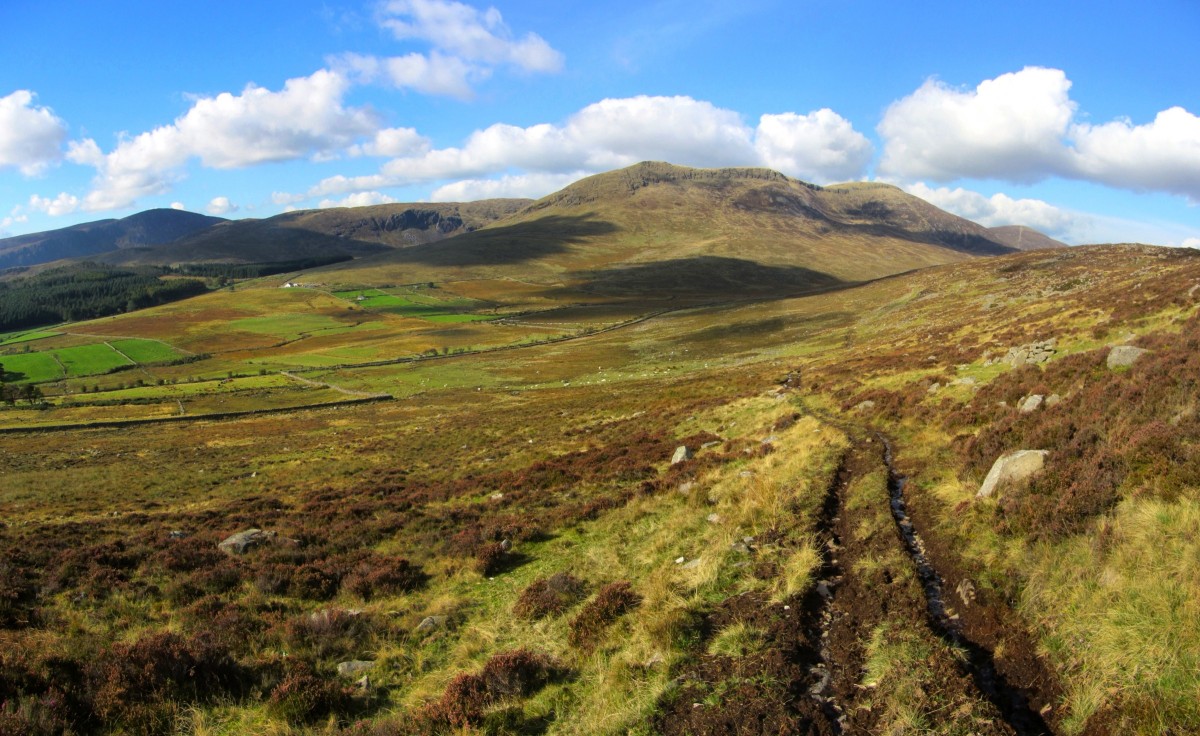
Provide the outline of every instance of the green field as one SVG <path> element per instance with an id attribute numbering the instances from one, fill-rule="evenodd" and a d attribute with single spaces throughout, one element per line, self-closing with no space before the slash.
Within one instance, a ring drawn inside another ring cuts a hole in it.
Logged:
<path id="1" fill-rule="evenodd" d="M 108 342 L 114 348 L 139 364 L 167 362 L 181 358 L 183 354 L 176 350 L 168 344 L 154 340 L 136 339 L 126 339 L 112 340 Z"/>
<path id="2" fill-rule="evenodd" d="M 40 330 L 32 332 L 15 332 L 0 334 L 0 346 L 10 345 L 28 342 L 56 336 L 61 333 L 50 331 Z"/>
<path id="3" fill-rule="evenodd" d="M 31 353 L 3 356 L 0 362 L 4 367 L 6 380 L 11 381 L 25 381 L 38 382 L 54 380 L 63 377 L 63 370 L 50 353 L 35 352 Z"/>
<path id="4" fill-rule="evenodd" d="M 424 293 L 417 293 L 416 287 L 401 287 L 396 289 L 373 289 L 343 290 L 332 292 L 334 296 L 353 303 L 365 309 L 390 313 L 400 316 L 421 318 L 432 322 L 455 323 L 495 319 L 493 315 L 472 314 L 466 310 L 479 305 L 476 301 L 459 297 L 440 298 Z"/>
<path id="5" fill-rule="evenodd" d="M 106 344 L 93 344 L 53 351 L 53 353 L 66 368 L 68 377 L 79 377 L 105 373 L 122 366 L 132 365 L 131 361 Z"/>

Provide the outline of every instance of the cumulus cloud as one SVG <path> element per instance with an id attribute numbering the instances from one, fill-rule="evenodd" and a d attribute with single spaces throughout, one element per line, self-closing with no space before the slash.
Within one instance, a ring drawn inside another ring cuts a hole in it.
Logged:
<path id="1" fill-rule="evenodd" d="M 37 176 L 62 158 L 61 147 L 67 137 L 67 125 L 48 108 L 34 105 L 34 92 L 26 90 L 17 90 L 4 97 L 0 97 L 0 169 L 15 168 L 26 176 Z"/>
<path id="2" fill-rule="evenodd" d="M 444 0 L 391 0 L 380 7 L 380 23 L 398 39 L 419 39 L 431 43 L 436 49 L 468 61 L 512 65 L 529 72 L 555 72 L 562 68 L 563 56 L 534 32 L 516 39 L 494 6 L 482 11 L 462 3 Z"/>
<path id="3" fill-rule="evenodd" d="M 1068 94 L 1071 84 L 1062 70 L 1028 67 L 1019 72 L 1006 74 L 979 84 L 974 90 L 958 90 L 932 78 L 912 94 L 890 105 L 877 129 L 885 142 L 879 170 L 882 175 L 943 181 L 966 177 L 1032 181 L 1062 170 L 1067 160 L 1063 140 L 1076 109 Z"/>
<path id="4" fill-rule="evenodd" d="M 505 175 L 498 179 L 467 179 L 440 186 L 433 191 L 430 199 L 435 202 L 461 202 L 497 198 L 531 198 L 536 199 L 552 193 L 591 174 L 581 171 L 562 174 L 544 173 L 513 175 Z"/>
<path id="5" fill-rule="evenodd" d="M 761 116 L 757 132 L 755 145 L 761 160 L 767 166 L 800 178 L 817 181 L 848 180 L 860 176 L 873 156 L 873 147 L 865 136 L 853 129 L 851 123 L 829 109 L 825 108 L 806 115 L 790 113 Z"/>
<path id="6" fill-rule="evenodd" d="M 1042 200 L 1026 198 L 1015 199 L 1003 193 L 997 193 L 990 196 L 962 188 L 931 187 L 921 182 L 903 187 L 910 193 L 923 199 L 940 208 L 988 227 L 1007 225 L 1021 225 L 1028 226 L 1052 236 L 1075 240 L 1091 224 L 1088 216 L 1054 206 Z"/>
<path id="7" fill-rule="evenodd" d="M 565 58 L 541 37 L 531 32 L 517 39 L 494 7 L 482 10 L 457 2 L 445 0 L 391 0 L 380 5 L 377 21 L 398 40 L 426 42 L 433 48 L 427 53 L 413 52 L 399 56 L 389 57 L 347 53 L 328 59 L 332 68 L 363 84 L 381 83 L 426 94 L 468 99 L 474 96 L 474 85 L 491 77 L 497 68 L 508 67 L 527 73 L 549 73 L 561 70 Z"/>
<path id="8" fill-rule="evenodd" d="M 1074 145 L 1074 167 L 1081 177 L 1116 187 L 1169 192 L 1185 196 L 1194 203 L 1200 203 L 1200 118 L 1180 107 L 1174 107 L 1158 113 L 1153 122 L 1143 125 L 1134 125 L 1126 119 L 1099 125 L 1079 124 L 1072 127 L 1071 135 Z"/>
<path id="9" fill-rule="evenodd" d="M 388 195 L 375 191 L 360 192 L 349 195 L 339 200 L 326 199 L 319 202 L 317 206 L 320 209 L 339 207 L 356 207 L 395 203 L 396 199 Z"/>
<path id="10" fill-rule="evenodd" d="M 187 210 L 185 206 L 181 201 L 175 201 L 169 205 L 171 209 L 181 211 Z"/>
<path id="11" fill-rule="evenodd" d="M 240 207 L 232 202 L 227 196 L 219 196 L 214 198 L 207 204 L 206 211 L 214 216 L 220 216 L 238 211 Z"/>
<path id="12" fill-rule="evenodd" d="M 1190 237 L 1183 240 L 1182 247 L 1195 248 L 1200 249 L 1200 237 Z"/>
<path id="13" fill-rule="evenodd" d="M 981 82 L 975 89 L 957 89 L 931 79 L 912 94 L 890 105 L 877 129 L 885 143 L 878 173 L 910 181 L 928 179 L 943 183 L 960 178 L 997 179 L 1022 183 L 1058 176 L 1140 191 L 1159 191 L 1182 195 L 1194 203 L 1200 202 L 1200 117 L 1178 106 L 1158 113 L 1152 122 L 1140 125 L 1124 119 L 1101 124 L 1075 121 L 1077 106 L 1069 97 L 1071 82 L 1062 70 L 1031 67 Z"/>
<path id="14" fill-rule="evenodd" d="M 79 208 L 80 200 L 76 197 L 65 192 L 52 199 L 41 197 L 35 194 L 30 197 L 28 205 L 30 210 L 44 213 L 55 217 L 73 213 Z"/>
<path id="15" fill-rule="evenodd" d="M 414 128 L 387 128 L 376 132 L 372 140 L 366 143 L 354 146 L 349 149 L 350 156 L 359 156 L 392 157 L 406 156 L 424 152 L 430 150 L 431 142 L 427 137 L 420 135 Z"/>
<path id="16" fill-rule="evenodd" d="M 440 187 L 435 197 L 446 199 L 464 199 L 468 193 L 492 191 L 544 195 L 547 183 L 629 165 L 644 160 L 661 160 L 698 167 L 745 166 L 770 166 L 790 175 L 824 183 L 861 177 L 870 156 L 870 144 L 851 124 L 830 110 L 821 110 L 805 115 L 789 113 L 762 116 L 757 127 L 748 126 L 737 112 L 685 96 L 667 97 L 642 96 L 618 99 L 606 99 L 583 108 L 560 125 L 544 123 L 526 127 L 498 124 L 473 132 L 460 147 L 425 149 L 414 155 L 402 155 L 385 163 L 378 173 L 357 177 L 336 176 L 325 179 L 307 193 L 308 198 L 436 181 L 463 180 Z M 483 183 L 499 176 L 497 184 Z"/>
<path id="17" fill-rule="evenodd" d="M 325 69 L 307 77 L 288 80 L 281 91 L 272 91 L 250 84 L 238 96 L 228 93 L 197 99 L 186 113 L 171 124 L 131 137 L 123 137 L 114 150 L 103 156 L 94 141 L 86 140 L 73 144 L 68 154 L 73 160 L 98 166 L 98 174 L 84 203 L 87 210 L 116 209 L 132 205 L 139 197 L 166 192 L 182 175 L 183 166 L 194 157 L 207 167 L 226 169 L 301 158 L 326 156 L 377 130 L 377 119 L 368 109 L 343 107 L 342 100 L 350 84 L 343 76 Z"/>

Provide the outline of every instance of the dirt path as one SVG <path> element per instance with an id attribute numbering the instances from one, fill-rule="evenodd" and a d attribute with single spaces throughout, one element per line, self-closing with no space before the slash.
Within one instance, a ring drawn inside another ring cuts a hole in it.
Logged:
<path id="1" fill-rule="evenodd" d="M 950 551 L 926 546 L 908 513 L 904 479 L 892 467 L 891 447 L 884 437 L 859 437 L 846 455 L 830 487 L 816 529 L 822 545 L 822 565 L 813 589 L 804 601 L 804 637 L 816 651 L 807 688 L 796 696 L 814 700 L 826 719 L 822 732 L 852 734 L 913 732 L 1040 736 L 1053 733 L 1043 717 L 1054 693 L 1047 669 L 1037 667 L 1032 640 L 1012 617 L 986 616 L 972 585 L 954 577 L 949 585 L 931 560 Z M 991 623 L 991 636 L 970 621 L 981 617 Z M 993 653 L 999 645 L 1005 654 L 1000 662 Z"/>

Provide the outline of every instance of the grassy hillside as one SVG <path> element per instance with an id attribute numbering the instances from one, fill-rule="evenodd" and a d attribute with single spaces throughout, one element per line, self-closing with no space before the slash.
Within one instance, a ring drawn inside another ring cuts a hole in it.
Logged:
<path id="1" fill-rule="evenodd" d="M 1200 474 L 1194 473 L 1197 304 L 1200 262 L 1192 251 L 1122 246 L 1043 251 L 947 265 L 807 297 L 699 305 L 630 320 L 630 307 L 587 305 L 503 318 L 506 324 L 435 323 L 387 310 L 481 308 L 426 285 L 376 291 L 246 288 L 104 321 L 0 338 L 0 349 L 47 354 L 105 342 L 145 367 L 82 381 L 122 380 L 82 393 L 76 378 L 44 385 L 50 407 L 0 410 L 3 423 L 61 427 L 1 435 L 0 722 L 12 732 L 317 733 L 831 733 L 990 733 L 1188 733 L 1200 727 L 1198 660 Z M 355 361 L 297 372 L 299 355 L 376 355 L 386 342 L 429 336 L 463 348 L 408 362 Z M 975 493 L 995 457 L 1014 449 L 1049 450 L 1043 473 L 987 499 Z M 478 329 L 557 332 L 586 322 L 613 328 L 493 352 L 479 350 Z M 916 528 L 943 610 L 929 618 L 930 579 L 901 542 L 903 529 Z M 244 556 L 219 551 L 220 540 L 251 527 L 274 535 Z M 172 367 L 148 344 L 120 340 L 158 337 L 178 351 L 226 350 Z M 1114 344 L 1148 349 L 1131 367 L 1107 368 Z M 1020 347 L 1036 343 L 1045 363 L 1015 365 Z M 151 422 L 115 428 L 81 426 L 121 418 Z M 895 494 L 901 492 L 907 527 L 896 525 Z M 1045 398 L 1032 412 L 1018 409 L 1034 393 Z M 671 463 L 679 445 L 694 457 Z"/>
<path id="2" fill-rule="evenodd" d="M 822 189 L 764 169 L 698 170 L 658 163 L 646 163 L 582 180 L 493 225 L 446 241 L 378 255 L 331 269 L 329 277 L 365 282 L 408 282 L 425 280 L 512 279 L 586 295 L 688 296 L 693 297 L 792 293 L 810 291 L 980 255 L 1010 252 L 1009 248 L 991 239 L 986 230 L 885 185 L 852 184 Z"/>

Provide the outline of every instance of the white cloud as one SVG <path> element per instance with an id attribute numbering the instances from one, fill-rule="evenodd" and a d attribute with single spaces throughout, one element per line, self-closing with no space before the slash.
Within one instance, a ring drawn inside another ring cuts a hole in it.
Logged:
<path id="1" fill-rule="evenodd" d="M 377 21 L 398 40 L 426 42 L 433 48 L 427 53 L 412 52 L 401 56 L 385 57 L 348 53 L 329 58 L 330 67 L 360 83 L 381 83 L 426 94 L 468 99 L 474 95 L 474 85 L 489 78 L 498 67 L 511 67 L 527 73 L 550 73 L 562 70 L 564 57 L 534 32 L 517 39 L 493 6 L 483 11 L 465 4 L 448 0 L 390 0 L 379 7 Z"/>
<path id="2" fill-rule="evenodd" d="M 1159 191 L 1185 196 L 1193 203 L 1200 203 L 1200 117 L 1178 106 L 1159 112 L 1152 122 L 1137 126 L 1127 118 L 1097 125 L 1075 121 L 1077 105 L 1068 96 L 1071 83 L 1062 70 L 1031 67 L 981 82 L 974 90 L 959 90 L 931 79 L 912 94 L 890 105 L 877 129 L 885 142 L 878 173 L 910 181 L 926 179 L 945 182 L 960 178 L 998 179 L 1026 183 L 1054 176 L 1084 180 L 1136 191 Z"/>
<path id="3" fill-rule="evenodd" d="M 24 176 L 36 176 L 61 159 L 61 147 L 67 136 L 66 123 L 55 115 L 49 108 L 33 105 L 34 94 L 27 90 L 17 90 L 4 97 L 0 97 L 0 168 L 17 168 Z"/>
<path id="4" fill-rule="evenodd" d="M 995 178 L 1028 182 L 1064 170 L 1067 156 L 1062 143 L 1076 107 L 1067 94 L 1071 84 L 1062 70 L 1028 67 L 1019 72 L 1006 74 L 979 84 L 974 90 L 958 90 L 931 78 L 914 93 L 890 105 L 877 128 L 885 143 L 879 170 L 883 175 L 914 179 L 952 180 L 960 177 Z"/>
<path id="5" fill-rule="evenodd" d="M 250 84 L 238 95 L 227 93 L 196 100 L 190 110 L 173 123 L 133 137 L 124 137 L 113 151 L 97 159 L 98 146 L 88 139 L 71 147 L 72 160 L 97 164 L 99 171 L 84 205 L 89 210 L 117 209 L 132 205 L 139 197 L 164 193 L 181 175 L 187 161 L 196 157 L 205 166 L 222 169 L 325 155 L 346 147 L 362 136 L 376 132 L 377 124 L 374 114 L 363 108 L 345 108 L 341 102 L 350 82 L 337 73 L 323 70 L 306 77 L 288 80 L 278 93 Z"/>
<path id="6" fill-rule="evenodd" d="M 1015 199 L 1003 193 L 997 193 L 990 196 L 962 188 L 931 187 L 921 182 L 903 186 L 906 191 L 942 209 L 988 227 L 1007 225 L 1022 225 L 1033 228 L 1053 237 L 1066 238 L 1075 241 L 1092 223 L 1087 215 L 1060 208 L 1041 200 L 1027 198 Z"/>
<path id="7" fill-rule="evenodd" d="M 762 162 L 767 166 L 792 176 L 821 183 L 850 180 L 860 176 L 872 158 L 873 147 L 866 137 L 854 129 L 851 123 L 829 109 L 825 108 L 806 115 L 787 113 L 776 115 L 764 115 L 760 118 L 755 144 Z"/>
<path id="8" fill-rule="evenodd" d="M 431 146 L 430 140 L 412 128 L 387 128 L 377 132 L 371 141 L 363 144 L 354 146 L 349 149 L 350 155 L 355 156 L 395 157 L 412 155 L 428 151 Z"/>
<path id="9" fill-rule="evenodd" d="M 174 210 L 185 211 L 186 209 L 185 205 L 181 201 L 176 201 L 169 204 L 170 208 Z"/>
<path id="10" fill-rule="evenodd" d="M 378 174 L 353 177 L 337 176 L 326 178 L 306 194 L 309 198 L 436 181 L 470 180 L 440 188 L 436 197 L 462 199 L 468 192 L 503 191 L 544 194 L 543 184 L 554 180 L 530 178 L 535 175 L 579 176 L 629 165 L 644 160 L 662 160 L 696 167 L 749 166 L 772 166 L 789 174 L 820 182 L 857 178 L 863 174 L 870 152 L 869 143 L 848 122 L 828 109 L 802 115 L 791 113 L 763 116 L 757 128 L 748 126 L 737 112 L 685 96 L 667 97 L 640 96 L 631 98 L 606 99 L 583 108 L 560 125 L 544 123 L 526 127 L 498 124 L 473 132 L 461 147 L 422 150 L 417 154 L 397 157 L 384 164 Z M 498 176 L 509 176 L 507 184 L 485 185 L 480 182 Z"/>
<path id="11" fill-rule="evenodd" d="M 325 199 L 318 203 L 317 208 L 324 209 L 338 207 L 353 207 L 368 206 L 394 203 L 398 201 L 390 196 L 376 191 L 353 193 L 339 200 Z"/>
<path id="12" fill-rule="evenodd" d="M 1182 243 L 1181 242 L 1182 247 L 1193 248 L 1200 249 L 1200 237 L 1191 237 L 1184 239 Z"/>
<path id="13" fill-rule="evenodd" d="M 73 213 L 79 208 L 80 200 L 76 197 L 64 192 L 53 199 L 45 198 L 36 195 L 31 195 L 28 206 L 30 210 L 41 212 L 55 217 Z"/>
<path id="14" fill-rule="evenodd" d="M 1143 125 L 1134 125 L 1126 119 L 1099 125 L 1080 124 L 1073 126 L 1071 131 L 1075 152 L 1075 167 L 1080 176 L 1115 187 L 1169 192 L 1186 196 L 1192 203 L 1200 203 L 1200 118 L 1180 107 L 1174 107 L 1158 113 L 1153 122 Z"/>
<path id="15" fill-rule="evenodd" d="M 238 211 L 240 207 L 232 202 L 227 196 L 219 196 L 213 198 L 206 207 L 206 211 L 213 215 L 219 216 Z"/>
<path id="16" fill-rule="evenodd" d="M 552 193 L 589 175 L 589 171 L 563 174 L 545 173 L 514 175 L 506 175 L 498 179 L 466 179 L 441 186 L 434 190 L 430 198 L 433 202 L 462 202 L 496 198 L 531 198 L 536 199 Z"/>
<path id="17" fill-rule="evenodd" d="M 557 72 L 563 67 L 563 56 L 537 34 L 529 33 L 519 39 L 515 38 L 495 7 L 482 11 L 462 3 L 444 0 L 391 0 L 380 7 L 380 22 L 399 40 L 418 39 L 431 43 L 436 49 L 462 59 L 494 65 L 508 64 L 529 72 Z"/>

